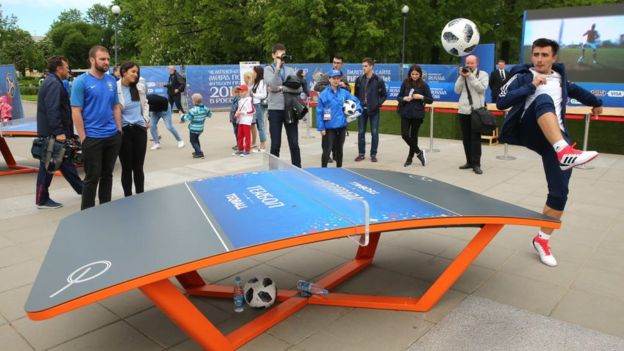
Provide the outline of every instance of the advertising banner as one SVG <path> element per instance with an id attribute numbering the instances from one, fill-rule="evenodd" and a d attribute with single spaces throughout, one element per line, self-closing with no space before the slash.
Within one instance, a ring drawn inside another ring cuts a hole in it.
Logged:
<path id="1" fill-rule="evenodd" d="M 0 100 L 3 104 L 7 104 L 8 106 L 1 109 L 7 113 L 10 109 L 11 120 L 15 120 L 24 118 L 24 115 L 22 106 L 21 97 L 16 76 L 14 65 L 0 65 L 0 97 L 5 97 Z"/>
<path id="2" fill-rule="evenodd" d="M 199 93 L 203 96 L 203 100 L 205 105 L 212 108 L 219 107 L 230 107 L 232 96 L 232 91 L 234 87 L 240 85 L 240 65 L 216 65 L 214 66 L 186 66 L 187 88 L 187 92 L 189 96 L 195 93 Z"/>

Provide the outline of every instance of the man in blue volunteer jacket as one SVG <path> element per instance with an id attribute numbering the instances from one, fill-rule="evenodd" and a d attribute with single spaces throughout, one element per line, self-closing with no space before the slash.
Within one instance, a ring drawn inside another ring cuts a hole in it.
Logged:
<path id="1" fill-rule="evenodd" d="M 343 107 L 345 100 L 355 101 L 357 113 L 361 113 L 362 109 L 359 99 L 352 95 L 345 89 L 341 89 L 339 86 L 341 82 L 342 74 L 340 70 L 331 70 L 328 75 L 330 86 L 323 90 L 319 96 L 316 121 L 317 129 L 325 140 L 323 143 L 322 167 L 327 167 L 329 156 L 332 151 L 336 163 L 336 167 L 341 167 L 343 159 L 343 148 L 346 134 L 347 118 L 343 111 Z"/>
<path id="2" fill-rule="evenodd" d="M 573 98 L 588 106 L 592 106 L 592 115 L 602 114 L 602 101 L 589 92 L 567 80 L 563 64 L 556 63 L 559 46 L 557 42 L 549 39 L 542 38 L 533 41 L 531 59 L 533 64 L 514 67 L 511 73 L 512 77 L 501 89 L 497 102 L 497 108 L 501 110 L 512 107 L 504 122 L 501 133 L 501 140 L 506 143 L 525 146 L 541 155 L 548 187 L 548 194 L 543 213 L 548 216 L 560 219 L 566 205 L 572 168 L 589 162 L 599 155 L 594 151 L 579 151 L 570 144 L 570 139 L 565 126 L 565 109 L 568 98 Z M 540 228 L 539 232 L 533 239 L 532 245 L 538 253 L 542 263 L 549 266 L 556 266 L 557 262 L 549 249 L 549 239 L 554 229 Z"/>

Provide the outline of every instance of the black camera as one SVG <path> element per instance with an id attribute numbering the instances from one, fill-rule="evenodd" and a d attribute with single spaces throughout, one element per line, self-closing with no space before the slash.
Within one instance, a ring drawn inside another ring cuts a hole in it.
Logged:
<path id="1" fill-rule="evenodd" d="M 468 73 L 470 72 L 470 68 L 467 66 L 461 68 L 462 73 Z"/>
<path id="2" fill-rule="evenodd" d="M 287 63 L 292 62 L 292 58 L 293 59 L 291 55 L 287 55 L 285 54 L 281 56 L 280 59 L 283 63 Z"/>

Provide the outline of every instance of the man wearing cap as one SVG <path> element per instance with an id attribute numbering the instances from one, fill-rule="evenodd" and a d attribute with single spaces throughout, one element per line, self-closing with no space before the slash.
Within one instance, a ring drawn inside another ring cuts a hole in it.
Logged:
<path id="1" fill-rule="evenodd" d="M 291 123 L 286 123 L 286 116 L 284 92 L 285 88 L 283 84 L 290 75 L 296 76 L 293 68 L 287 67 L 282 59 L 286 52 L 285 45 L 277 43 L 272 47 L 272 57 L 274 61 L 271 65 L 265 67 L 264 74 L 264 80 L 267 85 L 268 95 L 268 110 L 269 128 L 271 139 L 271 154 L 279 158 L 281 145 L 282 125 L 285 128 L 291 156 L 291 163 L 297 167 L 301 167 L 301 162 L 300 149 L 298 143 L 298 120 L 296 119 Z"/>
<path id="2" fill-rule="evenodd" d="M 340 83 L 343 76 L 341 71 L 337 70 L 331 70 L 328 75 L 330 83 L 330 87 L 325 89 L 319 96 L 316 121 L 317 129 L 325 140 L 323 144 L 322 167 L 327 167 L 330 152 L 333 151 L 336 167 L 341 167 L 343 159 L 343 149 L 346 133 L 347 119 L 343 111 L 343 105 L 346 100 L 350 100 L 356 102 L 356 109 L 360 114 L 362 110 L 359 99 L 349 93 L 348 90 L 339 88 Z"/>

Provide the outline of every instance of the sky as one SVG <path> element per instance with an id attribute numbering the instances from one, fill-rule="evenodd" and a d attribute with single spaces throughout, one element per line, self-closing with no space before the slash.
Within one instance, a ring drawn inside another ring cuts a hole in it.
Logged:
<path id="1" fill-rule="evenodd" d="M 560 44 L 566 45 L 579 44 L 585 41 L 584 33 L 591 28 L 592 24 L 596 24 L 595 30 L 598 32 L 602 41 L 610 40 L 617 43 L 624 34 L 624 29 L 621 24 L 624 23 L 624 16 L 620 15 L 614 16 L 586 17 L 573 18 L 559 19 L 537 20 L 527 21 L 524 38 L 524 45 L 530 45 L 536 39 L 540 37 L 546 37 L 558 41 L 561 37 Z"/>
<path id="2" fill-rule="evenodd" d="M 0 0 L 3 16 L 15 15 L 18 19 L 17 23 L 18 27 L 29 32 L 31 35 L 42 36 L 48 31 L 51 24 L 59 15 L 62 11 L 74 8 L 78 9 L 84 14 L 94 4 L 99 3 L 108 7 L 110 6 L 112 0 Z"/>

